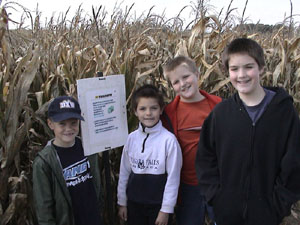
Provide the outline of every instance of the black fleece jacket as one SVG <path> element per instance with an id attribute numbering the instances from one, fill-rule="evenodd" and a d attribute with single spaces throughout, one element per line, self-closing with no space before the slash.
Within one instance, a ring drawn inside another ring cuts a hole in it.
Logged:
<path id="1" fill-rule="evenodd" d="M 293 99 L 282 88 L 268 88 L 276 92 L 276 94 L 258 121 L 254 124 L 245 109 L 242 102 L 237 94 L 218 104 L 205 121 L 203 125 L 196 160 L 196 169 L 199 182 L 208 203 L 212 205 L 214 210 L 217 225 L 278 225 L 285 216 L 289 215 L 292 204 L 300 199 L 300 126 L 299 117 L 293 105 Z"/>

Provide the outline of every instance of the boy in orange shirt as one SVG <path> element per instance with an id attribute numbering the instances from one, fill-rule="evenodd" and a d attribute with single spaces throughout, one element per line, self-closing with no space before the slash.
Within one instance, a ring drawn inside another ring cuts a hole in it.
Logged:
<path id="1" fill-rule="evenodd" d="M 177 221 L 179 225 L 200 225 L 204 224 L 206 211 L 212 219 L 213 215 L 211 209 L 206 206 L 204 197 L 199 188 L 196 175 L 195 164 L 196 153 L 200 135 L 201 128 L 204 121 L 216 104 L 220 102 L 221 98 L 211 95 L 204 91 L 198 89 L 198 79 L 200 74 L 194 61 L 188 57 L 182 56 L 178 56 L 167 63 L 163 68 L 165 77 L 169 80 L 177 96 L 176 96 L 174 100 L 165 107 L 162 119 L 164 126 L 176 135 L 182 150 L 183 158 L 183 166 L 181 172 L 181 183 L 179 193 L 179 199 L 180 199 L 176 215 Z"/>

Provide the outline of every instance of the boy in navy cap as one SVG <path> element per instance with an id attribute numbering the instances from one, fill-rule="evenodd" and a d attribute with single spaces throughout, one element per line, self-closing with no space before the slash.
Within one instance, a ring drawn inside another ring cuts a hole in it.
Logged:
<path id="1" fill-rule="evenodd" d="M 97 154 L 85 157 L 83 149 L 81 139 L 77 137 L 79 130 L 79 120 L 84 120 L 81 114 L 81 110 L 79 104 L 74 98 L 67 96 L 61 96 L 54 99 L 50 104 L 48 110 L 48 125 L 56 137 L 46 145 L 43 150 L 38 153 L 33 164 L 33 193 L 36 212 L 39 225 L 82 225 L 86 224 L 93 225 L 101 225 L 100 200 L 100 174 Z"/>

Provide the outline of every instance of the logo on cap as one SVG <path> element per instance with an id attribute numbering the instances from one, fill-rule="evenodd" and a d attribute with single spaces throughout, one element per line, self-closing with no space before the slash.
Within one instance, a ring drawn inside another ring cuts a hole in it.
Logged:
<path id="1" fill-rule="evenodd" d="M 60 103 L 60 109 L 65 108 L 75 108 L 75 103 L 69 100 L 65 100 L 61 102 Z"/>
<path id="2" fill-rule="evenodd" d="M 71 118 L 75 118 L 84 121 L 84 119 L 81 115 L 81 110 L 78 102 L 73 97 L 67 96 L 59 96 L 54 99 L 50 104 L 48 110 L 48 117 L 54 121 L 55 122 L 66 120 Z"/>

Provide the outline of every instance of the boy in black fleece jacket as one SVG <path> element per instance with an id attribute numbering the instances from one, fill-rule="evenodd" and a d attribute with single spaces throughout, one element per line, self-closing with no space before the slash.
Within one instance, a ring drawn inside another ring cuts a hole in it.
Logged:
<path id="1" fill-rule="evenodd" d="M 202 130 L 196 160 L 196 167 L 199 183 L 209 204 L 213 206 L 217 225 L 278 225 L 284 217 L 290 214 L 291 205 L 300 199 L 300 126 L 299 117 L 293 105 L 293 99 L 281 88 L 265 88 L 260 85 L 260 76 L 263 72 L 265 64 L 263 50 L 260 45 L 251 39 L 240 38 L 232 41 L 226 48 L 223 55 L 223 60 L 225 67 L 229 73 L 231 83 L 237 91 L 232 97 L 218 104 L 205 121 Z"/>

